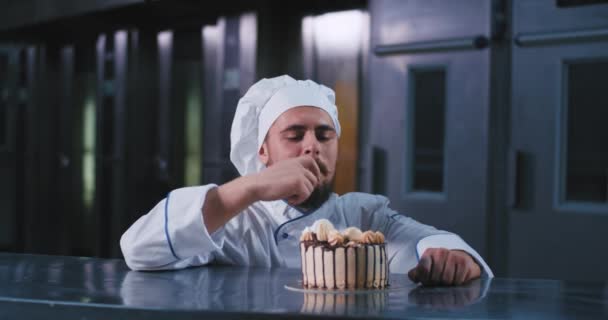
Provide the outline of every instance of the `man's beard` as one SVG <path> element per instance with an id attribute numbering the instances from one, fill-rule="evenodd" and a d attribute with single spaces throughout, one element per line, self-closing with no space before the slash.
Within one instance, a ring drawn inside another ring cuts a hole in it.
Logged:
<path id="1" fill-rule="evenodd" d="M 333 193 L 332 182 L 326 183 L 315 188 L 308 198 L 303 202 L 295 206 L 303 211 L 310 211 L 315 210 L 322 206 L 329 198 L 332 193 Z"/>

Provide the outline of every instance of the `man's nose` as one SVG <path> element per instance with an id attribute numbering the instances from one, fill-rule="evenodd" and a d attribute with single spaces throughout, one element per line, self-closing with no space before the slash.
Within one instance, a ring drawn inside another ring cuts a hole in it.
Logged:
<path id="1" fill-rule="evenodd" d="M 314 134 L 307 134 L 304 139 L 303 144 L 303 153 L 306 155 L 310 155 L 315 156 L 319 155 L 319 142 Z"/>

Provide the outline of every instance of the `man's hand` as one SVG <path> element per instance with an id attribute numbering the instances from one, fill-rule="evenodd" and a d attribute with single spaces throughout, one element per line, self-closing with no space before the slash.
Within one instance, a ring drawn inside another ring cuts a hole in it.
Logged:
<path id="1" fill-rule="evenodd" d="M 481 273 L 480 267 L 468 253 L 458 250 L 450 250 L 443 248 L 429 248 L 423 254 L 419 261 L 418 265 L 408 272 L 409 278 L 415 283 L 419 282 L 425 285 L 460 285 L 469 281 L 480 277 Z"/>
<path id="2" fill-rule="evenodd" d="M 254 192 L 256 196 L 257 200 L 270 201 L 284 199 L 291 205 L 296 205 L 301 203 L 309 197 L 322 178 L 321 171 L 316 161 L 310 156 L 301 156 L 296 158 L 281 161 L 274 164 L 263 170 L 252 178 L 255 182 Z"/>
<path id="3" fill-rule="evenodd" d="M 205 225 L 209 233 L 213 233 L 241 211 L 253 203 L 260 200 L 267 201 L 285 199 L 292 205 L 300 204 L 309 197 L 321 179 L 322 175 L 318 164 L 311 156 L 302 156 L 278 162 L 257 174 L 240 177 L 216 188 L 211 189 L 207 194 L 202 210 Z"/>

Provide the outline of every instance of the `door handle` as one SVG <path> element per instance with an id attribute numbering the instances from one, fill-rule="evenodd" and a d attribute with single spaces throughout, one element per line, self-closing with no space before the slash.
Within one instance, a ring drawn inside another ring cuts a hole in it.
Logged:
<path id="1" fill-rule="evenodd" d="M 608 28 L 601 29 L 590 29 L 560 32 L 551 32 L 531 33 L 517 34 L 514 38 L 514 43 L 519 47 L 524 47 L 548 45 L 570 43 L 591 42 L 604 41 L 608 40 Z"/>
<path id="2" fill-rule="evenodd" d="M 371 161 L 372 179 L 372 193 L 377 194 L 387 195 L 387 190 L 386 186 L 388 181 L 387 180 L 387 164 L 388 160 L 386 151 L 382 148 L 378 146 L 372 146 L 372 157 Z"/>
<path id="3" fill-rule="evenodd" d="M 507 192 L 507 206 L 512 209 L 516 208 L 520 203 L 521 199 L 520 192 L 520 185 L 522 178 L 523 153 L 520 150 L 510 149 L 508 153 L 507 184 L 508 187 Z"/>
<path id="4" fill-rule="evenodd" d="M 428 53 L 448 51 L 471 50 L 479 50 L 484 49 L 490 46 L 492 40 L 484 35 L 472 36 L 474 37 L 440 39 L 435 40 L 416 42 L 410 42 L 385 45 L 378 45 L 374 47 L 374 52 L 377 56 L 381 56 L 397 54 L 424 53 Z"/>

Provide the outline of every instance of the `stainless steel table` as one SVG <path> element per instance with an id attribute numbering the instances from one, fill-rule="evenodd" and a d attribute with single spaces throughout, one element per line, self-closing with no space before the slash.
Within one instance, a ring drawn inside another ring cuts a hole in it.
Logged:
<path id="1" fill-rule="evenodd" d="M 585 319 L 608 318 L 608 286 L 606 282 L 584 283 L 529 279 L 508 279 L 478 280 L 461 287 L 421 287 L 410 283 L 404 275 L 393 274 L 391 280 L 394 285 L 391 290 L 359 294 L 342 293 L 328 294 L 290 291 L 284 285 L 296 285 L 300 275 L 299 270 L 211 266 L 164 272 L 131 272 L 122 260 L 0 253 L 0 319 L 209 319 L 218 318 L 225 319 L 312 318 L 316 317 L 409 319 L 440 318 L 474 318 Z"/>

